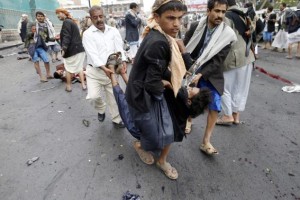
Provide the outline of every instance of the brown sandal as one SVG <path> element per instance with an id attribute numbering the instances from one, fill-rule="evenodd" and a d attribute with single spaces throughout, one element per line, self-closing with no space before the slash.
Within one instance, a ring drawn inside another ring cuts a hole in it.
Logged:
<path id="1" fill-rule="evenodd" d="M 170 179 L 175 180 L 178 178 L 178 173 L 176 169 L 170 165 L 171 164 L 167 162 L 163 165 L 162 165 L 158 162 L 156 162 L 157 167 L 163 171 L 166 176 Z"/>
<path id="2" fill-rule="evenodd" d="M 201 144 L 200 146 L 200 150 L 205 153 L 209 155 L 219 154 L 217 150 L 211 145 L 213 144 L 208 143 L 206 144 Z"/>
<path id="3" fill-rule="evenodd" d="M 148 165 L 150 165 L 154 164 L 155 161 L 153 155 L 151 153 L 144 150 L 138 147 L 137 148 L 138 144 L 136 144 L 141 142 L 137 141 L 134 141 L 134 144 L 133 145 L 141 160 L 143 162 Z"/>

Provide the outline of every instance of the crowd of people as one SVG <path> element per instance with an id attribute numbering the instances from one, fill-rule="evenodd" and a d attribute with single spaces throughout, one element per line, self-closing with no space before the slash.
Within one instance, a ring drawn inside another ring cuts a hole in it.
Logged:
<path id="1" fill-rule="evenodd" d="M 280 10 L 277 15 L 273 10 L 273 6 L 269 6 L 266 13 L 262 15 L 266 25 L 263 31 L 263 38 L 265 45 L 262 47 L 266 49 L 271 49 L 277 51 L 284 52 L 287 50 L 288 55 L 286 57 L 288 60 L 293 58 L 292 48 L 295 43 L 297 46 L 297 48 L 295 57 L 300 59 L 300 29 L 299 31 L 300 23 L 300 2 L 297 6 L 297 10 L 294 11 L 286 7 L 288 6 L 284 2 L 280 4 Z M 275 25 L 276 21 L 278 24 L 278 30 L 273 41 L 273 38 L 272 38 L 275 32 Z"/>
<path id="2" fill-rule="evenodd" d="M 273 24 L 276 20 L 280 21 L 280 30 L 288 30 L 294 26 L 289 14 L 281 14 L 279 19 L 272 12 L 271 6 L 264 16 L 264 27 L 258 32 L 258 19 L 254 12 L 252 4 L 248 4 L 243 8 L 239 8 L 235 0 L 208 0 L 206 15 L 191 23 L 182 40 L 177 37 L 183 23 L 183 19 L 188 9 L 182 0 L 155 0 L 152 8 L 152 12 L 141 35 L 141 25 L 143 20 L 138 16 L 139 8 L 136 3 L 131 3 L 129 9 L 124 18 L 126 33 L 125 40 L 129 43 L 132 68 L 128 78 L 127 69 L 128 62 L 124 49 L 124 42 L 117 27 L 117 23 L 111 15 L 107 20 L 102 7 L 98 6 L 91 7 L 85 21 L 81 25 L 81 33 L 76 22 L 65 8 L 56 9 L 57 17 L 63 22 L 60 34 L 56 35 L 52 24 L 41 11 L 36 12 L 36 23 L 32 23 L 24 41 L 42 83 L 52 78 L 47 51 L 51 48 L 51 57 L 53 62 L 58 61 L 57 52 L 61 51 L 64 63 L 57 67 L 54 77 L 66 81 L 66 92 L 72 92 L 71 84 L 73 80 L 78 80 L 81 84 L 83 90 L 87 90 L 87 99 L 93 102 L 99 122 L 104 122 L 107 104 L 114 128 L 126 128 L 135 139 L 133 146 L 142 162 L 149 165 L 155 164 L 169 179 L 177 179 L 179 174 L 175 167 L 168 162 L 168 156 L 172 143 L 181 142 L 186 135 L 192 132 L 192 119 L 207 111 L 206 125 L 203 136 L 199 143 L 200 150 L 207 155 L 214 155 L 220 153 L 212 144 L 211 139 L 216 125 L 237 125 L 241 123 L 240 114 L 245 108 L 251 81 L 251 72 L 255 61 L 254 38 L 262 30 L 266 49 L 271 46 L 272 38 Z M 125 93 L 120 87 L 116 75 L 120 75 L 127 85 Z M 45 62 L 46 76 L 42 75 L 38 60 Z M 296 37 L 289 30 L 286 38 L 290 42 L 295 42 Z M 24 29 L 23 20 L 20 26 L 20 36 L 24 37 L 22 30 Z M 105 100 L 101 94 L 104 89 Z M 279 48 L 286 48 L 286 46 L 275 46 Z M 300 32 L 299 26 L 295 33 Z M 281 16 L 286 15 L 286 20 Z M 300 56 L 300 51 L 296 56 Z"/>

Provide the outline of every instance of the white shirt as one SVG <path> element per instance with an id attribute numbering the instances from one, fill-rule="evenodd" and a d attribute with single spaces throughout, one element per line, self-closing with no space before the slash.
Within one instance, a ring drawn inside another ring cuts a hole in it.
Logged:
<path id="1" fill-rule="evenodd" d="M 89 64 L 95 67 L 105 66 L 108 58 L 110 54 L 118 52 L 122 52 L 122 60 L 125 61 L 126 59 L 123 48 L 123 41 L 119 32 L 116 28 L 109 26 L 105 24 L 105 28 L 104 32 L 98 29 L 93 25 L 84 32 L 82 41 L 87 55 L 87 64 Z"/>

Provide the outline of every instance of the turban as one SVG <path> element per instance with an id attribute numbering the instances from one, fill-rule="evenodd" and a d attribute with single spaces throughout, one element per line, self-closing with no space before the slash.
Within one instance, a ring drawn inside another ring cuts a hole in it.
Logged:
<path id="1" fill-rule="evenodd" d="M 66 17 L 72 19 L 72 17 L 68 11 L 66 9 L 62 8 L 57 8 L 55 12 L 56 12 L 56 14 L 60 13 L 60 12 L 66 15 Z"/>
<path id="2" fill-rule="evenodd" d="M 154 12 L 158 10 L 161 6 L 172 1 L 178 1 L 182 3 L 183 3 L 183 0 L 155 0 L 155 1 L 152 7 L 152 12 Z"/>

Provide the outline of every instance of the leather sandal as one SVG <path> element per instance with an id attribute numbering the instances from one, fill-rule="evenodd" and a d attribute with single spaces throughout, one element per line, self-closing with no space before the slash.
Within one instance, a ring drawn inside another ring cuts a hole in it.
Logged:
<path id="1" fill-rule="evenodd" d="M 216 122 L 216 125 L 227 126 L 231 126 L 233 123 L 233 121 L 226 121 L 222 119 L 224 118 L 220 117 L 219 117 Z"/>
<path id="2" fill-rule="evenodd" d="M 201 144 L 200 146 L 200 150 L 208 155 L 210 155 L 219 154 L 217 150 L 211 145 L 213 144 L 208 143 L 206 144 Z"/>
<path id="3" fill-rule="evenodd" d="M 178 173 L 176 169 L 170 165 L 171 164 L 167 162 L 164 164 L 163 165 L 158 162 L 156 162 L 156 166 L 163 171 L 166 176 L 170 179 L 175 180 L 178 178 Z"/>
<path id="4" fill-rule="evenodd" d="M 151 153 L 144 150 L 136 146 L 138 146 L 138 143 L 141 143 L 138 141 L 134 141 L 134 144 L 133 145 L 141 160 L 143 162 L 148 165 L 150 165 L 154 164 L 155 161 L 153 155 Z"/>

